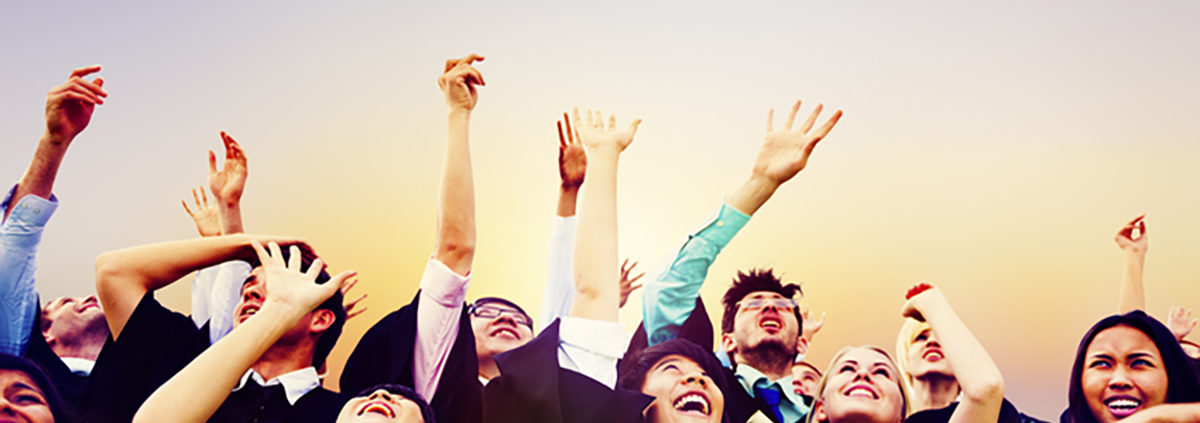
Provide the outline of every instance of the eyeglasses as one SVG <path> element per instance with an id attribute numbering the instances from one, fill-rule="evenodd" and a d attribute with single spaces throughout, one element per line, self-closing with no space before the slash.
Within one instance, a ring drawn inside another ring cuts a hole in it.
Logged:
<path id="1" fill-rule="evenodd" d="M 520 311 L 496 306 L 488 304 L 480 305 L 473 304 L 468 308 L 468 312 L 473 316 L 483 318 L 495 318 L 502 315 L 506 315 L 513 319 L 516 323 L 532 328 L 532 319 L 526 314 Z"/>
<path id="2" fill-rule="evenodd" d="M 792 311 L 798 306 L 794 300 L 786 298 L 770 298 L 768 299 L 750 299 L 739 301 L 737 304 L 742 310 L 753 311 L 767 307 L 768 305 L 773 306 L 778 310 L 787 311 Z"/>

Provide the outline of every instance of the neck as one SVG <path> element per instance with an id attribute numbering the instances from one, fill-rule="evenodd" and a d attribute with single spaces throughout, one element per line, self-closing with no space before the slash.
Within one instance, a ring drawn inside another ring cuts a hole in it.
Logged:
<path id="1" fill-rule="evenodd" d="M 478 375 L 483 378 L 489 380 L 499 376 L 500 373 L 496 364 L 493 358 L 489 356 L 490 357 L 479 357 L 478 368 Z"/>
<path id="2" fill-rule="evenodd" d="M 87 337 L 83 337 L 74 343 L 68 344 L 58 343 L 52 347 L 52 351 L 58 356 L 64 358 L 77 358 L 95 361 L 105 341 L 104 339 L 95 339 Z"/>
<path id="3" fill-rule="evenodd" d="M 266 381 L 291 372 L 312 366 L 313 353 L 311 344 L 291 345 L 285 345 L 275 344 L 250 367 Z"/>
<path id="4" fill-rule="evenodd" d="M 772 382 L 780 380 L 787 376 L 791 375 L 791 362 L 794 358 L 785 354 L 781 354 L 778 350 L 769 348 L 761 348 L 744 353 L 736 353 L 734 358 L 739 365 L 746 365 L 751 367 L 763 374 Z"/>
<path id="5" fill-rule="evenodd" d="M 954 402 L 960 391 L 959 385 L 954 377 L 935 373 L 912 378 L 913 392 L 912 404 L 914 412 L 923 410 L 944 408 Z"/>

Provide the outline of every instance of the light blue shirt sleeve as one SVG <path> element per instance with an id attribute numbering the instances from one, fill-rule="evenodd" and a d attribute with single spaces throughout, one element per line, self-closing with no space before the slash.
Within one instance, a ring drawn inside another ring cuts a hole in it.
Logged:
<path id="1" fill-rule="evenodd" d="M 556 216 L 552 219 L 548 249 L 547 276 L 538 330 L 545 328 L 556 319 L 569 317 L 573 304 L 574 292 L 573 259 L 577 221 L 575 216 L 565 217 Z"/>
<path id="2" fill-rule="evenodd" d="M 46 224 L 59 204 L 53 194 L 49 201 L 30 194 L 20 199 L 10 215 L 0 226 L 0 323 L 0 352 L 20 356 L 24 354 L 38 309 L 38 297 L 35 280 L 37 248 Z M 0 204 L 0 213 L 4 212 L 11 204 L 15 185 Z"/>
<path id="3" fill-rule="evenodd" d="M 722 204 L 715 218 L 711 219 L 698 231 L 690 235 L 671 261 L 667 262 L 665 269 L 652 281 L 645 284 L 643 296 L 643 321 L 649 345 L 652 346 L 675 338 L 684 322 L 693 310 L 701 287 L 715 258 L 749 220 L 750 216 L 726 204 Z"/>

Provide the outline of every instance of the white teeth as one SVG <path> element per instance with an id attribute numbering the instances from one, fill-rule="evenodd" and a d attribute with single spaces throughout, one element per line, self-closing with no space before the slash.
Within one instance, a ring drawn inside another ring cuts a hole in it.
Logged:
<path id="1" fill-rule="evenodd" d="M 861 387 L 856 387 L 847 392 L 847 396 L 859 396 L 871 398 L 874 398 L 874 393 L 869 390 L 869 389 Z"/>
<path id="2" fill-rule="evenodd" d="M 779 323 L 775 321 L 766 321 L 761 325 L 764 327 L 773 327 L 777 328 L 781 326 L 780 325 Z"/>
<path id="3" fill-rule="evenodd" d="M 1116 399 L 1108 402 L 1107 405 L 1112 408 L 1125 409 L 1129 409 L 1136 408 L 1140 406 L 1140 402 L 1134 400 L 1128 399 Z"/>
<path id="4" fill-rule="evenodd" d="M 697 406 L 700 412 L 706 415 L 710 414 L 708 401 L 703 396 L 695 394 L 691 394 L 680 398 L 675 402 L 674 406 L 677 410 L 686 411 L 685 408 L 689 408 L 688 406 L 692 404 L 696 404 L 696 407 L 690 407 L 690 409 L 696 409 Z"/>

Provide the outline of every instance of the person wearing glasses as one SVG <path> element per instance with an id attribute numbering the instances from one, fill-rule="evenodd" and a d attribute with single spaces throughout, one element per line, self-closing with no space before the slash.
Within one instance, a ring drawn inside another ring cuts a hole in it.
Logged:
<path id="1" fill-rule="evenodd" d="M 823 107 L 819 104 L 799 127 L 793 128 L 801 104 L 798 100 L 792 108 L 783 127 L 777 130 L 772 124 L 773 110 L 768 114 L 767 131 L 747 181 L 724 200 L 715 217 L 688 238 L 662 273 L 644 285 L 642 332 L 635 335 L 626 358 L 647 346 L 654 346 L 673 339 L 688 339 L 706 348 L 713 348 L 711 324 L 699 294 L 710 267 L 716 257 L 753 215 L 782 185 L 804 169 L 814 148 L 832 129 L 843 114 L 838 110 L 818 128 L 813 127 Z M 793 298 L 801 288 L 793 284 L 783 285 L 771 270 L 753 270 L 740 273 L 724 296 L 720 351 L 729 354 L 734 368 L 722 379 L 733 381 L 732 386 L 723 386 L 726 414 L 733 421 L 745 421 L 758 413 L 774 421 L 798 422 L 808 414 L 809 406 L 792 387 L 791 368 L 798 350 L 808 342 L 800 339 L 802 319 Z"/>

